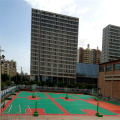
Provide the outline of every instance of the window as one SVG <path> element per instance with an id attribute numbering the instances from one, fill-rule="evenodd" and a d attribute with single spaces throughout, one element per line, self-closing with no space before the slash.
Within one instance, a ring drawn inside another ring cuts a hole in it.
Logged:
<path id="1" fill-rule="evenodd" d="M 106 67 L 106 71 L 112 71 L 112 65 L 107 65 Z"/>
<path id="2" fill-rule="evenodd" d="M 99 68 L 100 73 L 101 72 L 104 72 L 104 66 L 103 66 Z"/>
<path id="3" fill-rule="evenodd" d="M 116 64 L 114 64 L 114 70 L 120 70 L 120 63 Z"/>

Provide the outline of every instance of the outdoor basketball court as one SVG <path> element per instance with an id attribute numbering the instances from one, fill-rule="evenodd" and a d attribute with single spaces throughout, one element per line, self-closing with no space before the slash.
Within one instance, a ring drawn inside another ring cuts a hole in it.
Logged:
<path id="1" fill-rule="evenodd" d="M 2 113 L 3 115 L 8 114 L 16 115 L 19 114 L 19 110 L 21 113 L 21 115 L 25 115 L 31 112 L 32 116 L 35 110 L 35 104 L 37 100 L 37 110 L 39 115 L 69 115 L 88 116 L 95 116 L 95 115 L 97 111 L 97 103 L 92 96 L 79 94 L 68 94 L 68 99 L 65 99 L 66 94 L 62 93 L 57 93 L 39 92 L 35 93 L 37 96 L 37 98 L 32 98 L 32 92 L 19 92 L 10 100 L 6 103 L 5 108 L 2 108 Z M 120 104 L 111 103 L 99 100 L 99 107 L 98 109 L 99 113 L 103 115 L 104 116 L 120 116 Z"/>

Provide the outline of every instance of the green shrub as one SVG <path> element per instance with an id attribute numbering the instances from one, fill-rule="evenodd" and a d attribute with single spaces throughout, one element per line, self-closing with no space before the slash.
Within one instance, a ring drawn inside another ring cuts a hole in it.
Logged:
<path id="1" fill-rule="evenodd" d="M 26 85 L 30 85 L 30 82 L 26 81 L 23 83 Z"/>
<path id="2" fill-rule="evenodd" d="M 39 81 L 37 83 L 38 86 L 41 86 L 42 83 Z"/>
<path id="3" fill-rule="evenodd" d="M 71 83 L 69 86 L 69 88 L 73 88 L 74 87 Z"/>
<path id="4" fill-rule="evenodd" d="M 64 82 L 60 82 L 56 85 L 58 85 L 58 87 L 67 87 L 67 84 Z"/>
<path id="5" fill-rule="evenodd" d="M 91 84 L 88 84 L 87 87 L 87 89 L 91 89 L 95 88 L 95 85 Z"/>
<path id="6" fill-rule="evenodd" d="M 75 88 L 79 87 L 79 84 L 73 84 L 73 88 Z"/>
<path id="7" fill-rule="evenodd" d="M 12 81 L 8 80 L 5 82 L 6 86 L 11 86 L 12 85 Z"/>
<path id="8" fill-rule="evenodd" d="M 3 81 L 1 84 L 1 89 L 4 89 L 5 85 L 5 83 Z"/>
<path id="9" fill-rule="evenodd" d="M 79 88 L 82 89 L 87 89 L 87 84 L 79 84 Z"/>

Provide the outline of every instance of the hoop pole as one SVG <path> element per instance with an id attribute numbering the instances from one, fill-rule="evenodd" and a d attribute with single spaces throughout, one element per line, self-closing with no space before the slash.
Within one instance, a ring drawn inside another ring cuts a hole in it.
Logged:
<path id="1" fill-rule="evenodd" d="M 4 108 L 5 106 L 5 93 L 4 95 Z"/>

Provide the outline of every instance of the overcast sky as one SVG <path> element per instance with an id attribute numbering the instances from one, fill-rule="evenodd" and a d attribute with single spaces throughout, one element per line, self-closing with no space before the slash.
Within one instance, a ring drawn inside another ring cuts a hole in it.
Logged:
<path id="1" fill-rule="evenodd" d="M 5 50 L 4 55 L 5 55 L 7 60 L 11 60 L 14 59 L 17 63 L 18 68 L 17 66 L 18 71 L 20 71 L 20 67 L 23 67 L 23 72 L 30 72 L 30 47 L 31 25 L 31 8 L 34 8 L 53 12 L 72 16 L 80 18 L 79 19 L 79 30 L 78 47 L 81 47 L 86 48 L 88 43 L 89 45 L 90 43 L 90 48 L 94 50 L 98 46 L 101 51 L 102 49 L 102 29 L 108 25 L 109 24 L 120 26 L 120 0 L 0 0 L 0 46 Z"/>

